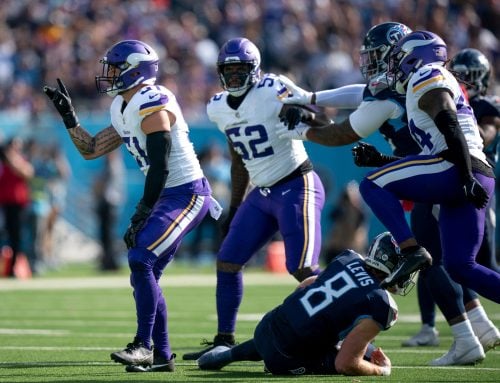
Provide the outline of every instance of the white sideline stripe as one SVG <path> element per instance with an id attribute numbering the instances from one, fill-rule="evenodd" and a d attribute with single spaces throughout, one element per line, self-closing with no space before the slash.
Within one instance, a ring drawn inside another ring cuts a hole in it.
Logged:
<path id="1" fill-rule="evenodd" d="M 62 289 L 66 290 L 81 289 L 122 288 L 130 288 L 130 280 L 128 276 L 108 276 L 104 277 L 48 278 L 43 277 L 24 280 L 12 279 L 0 279 L 0 291 L 25 290 L 57 290 Z M 197 287 L 211 286 L 215 287 L 216 283 L 216 277 L 214 272 L 213 274 L 193 275 L 172 275 L 164 274 L 160 281 L 160 285 L 166 287 L 180 287 L 184 286 Z M 294 278 L 285 273 L 281 274 L 277 274 L 262 272 L 249 272 L 244 274 L 244 281 L 246 285 L 296 285 L 297 283 Z"/>

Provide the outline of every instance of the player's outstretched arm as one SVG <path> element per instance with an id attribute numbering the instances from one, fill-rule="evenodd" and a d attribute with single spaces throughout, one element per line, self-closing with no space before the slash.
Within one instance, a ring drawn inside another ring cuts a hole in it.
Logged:
<path id="1" fill-rule="evenodd" d="M 75 146 L 85 159 L 91 159 L 96 158 L 113 150 L 120 146 L 122 142 L 121 138 L 114 128 L 110 126 L 101 131 L 94 136 L 89 133 L 80 125 L 69 94 L 62 80 L 57 78 L 58 87 L 44 86 L 43 91 L 51 101 L 62 118 L 64 124 Z"/>

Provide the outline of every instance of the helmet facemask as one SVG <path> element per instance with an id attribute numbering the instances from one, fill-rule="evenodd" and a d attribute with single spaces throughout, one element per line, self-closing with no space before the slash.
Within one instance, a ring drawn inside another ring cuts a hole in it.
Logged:
<path id="1" fill-rule="evenodd" d="M 372 78 L 386 71 L 387 69 L 387 64 L 385 59 L 390 49 L 388 46 L 383 45 L 378 47 L 365 49 L 360 50 L 360 69 L 363 76 L 367 82 Z"/>
<path id="2" fill-rule="evenodd" d="M 226 90 L 233 96 L 238 97 L 242 95 L 253 85 L 259 80 L 259 71 L 251 63 L 238 61 L 233 63 L 229 62 L 218 65 L 218 72 L 222 87 Z"/>

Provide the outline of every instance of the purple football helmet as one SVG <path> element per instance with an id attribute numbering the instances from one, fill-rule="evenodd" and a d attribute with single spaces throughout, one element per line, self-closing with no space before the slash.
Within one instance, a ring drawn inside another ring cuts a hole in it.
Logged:
<path id="1" fill-rule="evenodd" d="M 99 93 L 105 93 L 114 96 L 127 90 L 139 84 L 149 84 L 151 85 L 155 83 L 158 70 L 158 55 L 150 46 L 143 42 L 136 40 L 124 40 L 112 46 L 100 61 L 103 65 L 102 75 L 95 78 L 97 89 Z"/>
<path id="2" fill-rule="evenodd" d="M 372 27 L 366 34 L 364 38 L 363 43 L 360 49 L 360 71 L 367 82 L 372 78 L 379 75 L 387 70 L 389 53 L 391 47 L 397 43 L 402 38 L 411 32 L 411 29 L 402 23 L 394 22 L 385 22 Z"/>
<path id="3" fill-rule="evenodd" d="M 437 35 L 428 31 L 414 31 L 398 41 L 391 51 L 389 57 L 389 63 L 388 72 L 389 82 L 394 86 L 398 93 L 405 94 L 406 90 L 406 86 L 412 74 L 416 72 L 421 66 L 431 63 L 440 63 L 445 64 L 447 60 L 447 47 L 445 42 Z"/>
<path id="4" fill-rule="evenodd" d="M 259 50 L 251 41 L 245 38 L 235 38 L 227 41 L 220 50 L 217 62 L 217 70 L 222 87 L 226 90 L 233 96 L 237 97 L 242 95 L 260 79 L 260 67 L 261 59 Z M 241 67 L 238 71 L 227 72 L 225 68 L 229 65 L 237 65 Z"/>

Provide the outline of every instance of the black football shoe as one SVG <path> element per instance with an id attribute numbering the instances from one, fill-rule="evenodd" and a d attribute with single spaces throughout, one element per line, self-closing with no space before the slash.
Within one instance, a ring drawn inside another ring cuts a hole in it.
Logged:
<path id="1" fill-rule="evenodd" d="M 153 351 L 144 346 L 144 343 L 136 337 L 133 342 L 128 344 L 124 350 L 111 353 L 110 355 L 111 359 L 118 363 L 126 365 L 131 365 L 148 366 L 152 365 L 153 361 Z"/>
<path id="2" fill-rule="evenodd" d="M 214 341 L 210 342 L 206 340 L 202 341 L 201 345 L 205 345 L 209 346 L 200 351 L 191 353 L 187 353 L 183 355 L 183 360 L 197 360 L 204 354 L 218 346 L 225 346 L 231 348 L 236 344 L 235 342 L 234 335 L 218 334 L 214 337 Z"/>

